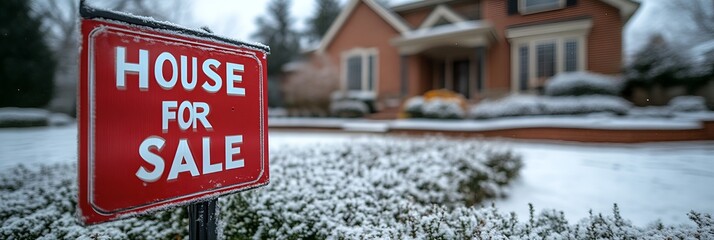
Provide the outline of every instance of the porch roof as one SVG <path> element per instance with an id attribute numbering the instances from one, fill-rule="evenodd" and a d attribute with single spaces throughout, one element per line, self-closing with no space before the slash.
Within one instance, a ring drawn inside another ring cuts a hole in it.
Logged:
<path id="1" fill-rule="evenodd" d="M 444 46 L 454 46 L 469 47 L 486 46 L 496 39 L 496 34 L 492 24 L 488 21 L 484 20 L 460 22 L 426 29 L 421 29 L 414 31 L 404 33 L 400 36 L 391 40 L 392 45 L 398 47 L 401 54 L 415 54 L 433 47 Z"/>

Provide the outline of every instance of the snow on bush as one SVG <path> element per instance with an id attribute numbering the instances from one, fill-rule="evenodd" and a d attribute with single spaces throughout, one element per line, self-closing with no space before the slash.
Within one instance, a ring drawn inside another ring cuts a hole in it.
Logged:
<path id="1" fill-rule="evenodd" d="M 0 108 L 0 127 L 23 127 L 44 126 L 48 125 L 48 120 L 50 116 L 50 112 L 46 110 L 42 109 L 32 108 L 21 108 L 7 107 L 5 108 Z"/>
<path id="2" fill-rule="evenodd" d="M 342 117 L 351 117 L 349 118 L 358 117 L 362 117 L 369 113 L 369 107 L 364 102 L 356 100 L 342 100 L 338 101 L 330 103 L 330 112 L 333 116 Z"/>
<path id="3" fill-rule="evenodd" d="M 669 101 L 668 106 L 672 111 L 677 112 L 688 112 L 703 111 L 707 111 L 708 109 L 706 105 L 706 102 L 704 98 L 699 96 L 679 96 L 674 98 Z"/>
<path id="4" fill-rule="evenodd" d="M 428 118 L 445 119 L 462 119 L 465 115 L 464 111 L 461 106 L 461 102 L 455 99 L 443 98 L 434 98 L 430 100 L 425 102 L 424 102 L 421 109 L 423 116 Z"/>
<path id="5" fill-rule="evenodd" d="M 501 213 L 495 207 L 485 208 L 471 206 L 482 198 L 503 195 L 505 186 L 516 176 L 521 166 L 520 158 L 509 151 L 492 147 L 476 141 L 459 141 L 437 138 L 416 140 L 404 138 L 370 138 L 351 143 L 335 143 L 306 148 L 284 148 L 271 152 L 271 184 L 262 188 L 219 199 L 219 236 L 235 239 L 476 239 L 679 239 L 687 238 L 702 239 L 714 239 L 714 221 L 709 215 L 692 212 L 688 214 L 694 225 L 665 226 L 656 222 L 646 227 L 636 227 L 621 216 L 615 205 L 612 215 L 593 214 L 573 224 L 564 219 L 564 213 L 548 210 L 535 215 L 532 206 L 529 220 L 520 222 L 514 213 Z M 90 226 L 82 226 L 75 218 L 77 189 L 76 174 L 76 167 L 72 164 L 45 165 L 34 170 L 20 166 L 0 172 L 0 239 L 185 239 L 188 232 L 187 213 L 183 208 L 159 212 L 145 216 Z"/>
<path id="6" fill-rule="evenodd" d="M 347 99 L 365 101 L 372 101 L 376 100 L 376 96 L 375 92 L 371 91 L 357 91 L 354 90 L 350 91 L 336 91 L 332 93 L 331 98 L 334 101 L 342 100 Z"/>
<path id="7" fill-rule="evenodd" d="M 490 147 L 474 141 L 463 142 L 436 138 L 421 140 L 402 138 L 370 138 L 350 143 L 338 143 L 313 147 L 287 148 L 271 152 L 271 183 L 267 187 L 220 199 L 219 214 L 227 236 L 255 236 L 260 238 L 319 237 L 346 235 L 350 228 L 379 228 L 395 224 L 394 216 L 401 213 L 399 208 L 414 207 L 424 208 L 431 205 L 456 206 L 479 202 L 484 198 L 505 195 L 504 187 L 516 176 L 522 165 L 520 158 L 509 151 Z M 187 235 L 186 212 L 182 209 L 165 211 L 139 218 L 132 218 L 100 225 L 82 227 L 75 217 L 77 186 L 76 177 L 74 164 L 44 166 L 35 172 L 20 166 L 0 173 L 0 239 L 56 238 L 65 239 L 104 237 L 124 239 L 173 239 Z"/>
<path id="8" fill-rule="evenodd" d="M 405 103 L 403 109 L 404 107 L 404 112 L 408 113 L 410 118 L 419 118 L 423 116 L 422 110 L 422 106 L 423 106 L 425 99 L 421 96 L 416 96 L 408 99 Z"/>
<path id="9" fill-rule="evenodd" d="M 521 116 L 542 115 L 563 115 L 582 114 L 606 112 L 622 115 L 627 113 L 631 107 L 630 103 L 623 99 L 618 97 L 598 95 L 591 96 L 567 97 L 552 97 L 542 96 L 514 95 L 503 99 L 497 100 L 485 100 L 471 108 L 469 114 L 471 118 L 481 119 L 503 117 Z"/>
<path id="10" fill-rule="evenodd" d="M 565 72 L 557 75 L 548 81 L 545 86 L 545 94 L 551 96 L 570 96 L 593 95 L 604 95 L 619 96 L 623 86 L 621 81 L 618 79 L 610 76 L 588 72 Z"/>
<path id="11" fill-rule="evenodd" d="M 424 118 L 447 119 L 464 119 L 465 113 L 461 105 L 461 100 L 454 98 L 441 98 L 435 97 L 428 100 L 420 96 L 416 96 L 407 100 L 404 105 L 404 112 L 406 112 L 410 118 Z"/>
<path id="12" fill-rule="evenodd" d="M 522 165 L 520 158 L 509 151 L 492 148 L 475 141 L 457 141 L 438 138 L 419 140 L 404 138 L 369 138 L 354 142 L 315 146 L 310 148 L 294 148 L 271 152 L 271 184 L 265 188 L 243 193 L 226 201 L 222 211 L 239 213 L 227 217 L 225 235 L 242 235 L 251 238 L 271 239 L 276 238 L 332 238 L 339 237 L 358 238 L 350 235 L 355 231 L 366 233 L 399 225 L 397 217 L 410 207 L 420 208 L 430 208 L 435 205 L 452 207 L 477 203 L 486 198 L 501 196 L 505 194 L 504 188 L 517 174 Z"/>
<path id="13" fill-rule="evenodd" d="M 56 165 L 45 165 L 37 170 L 31 170 L 22 166 L 6 169 L 0 174 L 0 221 L 2 225 L 0 229 L 0 239 L 139 239 L 170 239 L 183 238 L 188 235 L 187 214 L 183 209 L 177 209 L 159 212 L 138 218 L 132 218 L 104 224 L 85 227 L 76 218 L 77 192 L 76 167 L 72 164 L 58 164 Z"/>

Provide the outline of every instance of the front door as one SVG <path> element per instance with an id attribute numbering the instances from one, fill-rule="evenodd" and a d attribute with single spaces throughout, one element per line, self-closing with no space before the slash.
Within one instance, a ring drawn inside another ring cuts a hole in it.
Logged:
<path id="1" fill-rule="evenodd" d="M 462 59 L 454 60 L 449 59 L 445 60 L 439 60 L 435 61 L 435 70 L 434 89 L 447 89 L 463 95 L 466 99 L 471 97 L 472 82 L 471 77 L 471 63 L 470 59 Z"/>

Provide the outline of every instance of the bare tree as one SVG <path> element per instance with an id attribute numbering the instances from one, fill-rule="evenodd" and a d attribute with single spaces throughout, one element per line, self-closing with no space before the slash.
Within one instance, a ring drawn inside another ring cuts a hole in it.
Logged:
<path id="1" fill-rule="evenodd" d="M 291 115 L 327 116 L 329 112 L 330 99 L 331 93 L 337 90 L 338 76 L 336 69 L 327 56 L 321 55 L 313 55 L 310 62 L 294 62 L 291 64 L 298 64 L 291 73 L 287 75 L 283 87 L 286 106 Z"/>
<path id="2" fill-rule="evenodd" d="M 76 97 L 76 84 L 78 79 L 79 17 L 79 0 L 37 0 L 32 2 L 32 8 L 35 15 L 43 19 L 45 37 L 53 51 L 57 64 L 55 75 L 55 97 L 49 106 L 53 110 L 74 114 Z M 110 1 L 105 0 L 101 1 L 86 1 L 90 6 L 131 13 L 137 15 L 154 17 L 159 20 L 175 21 L 185 25 L 190 23 L 191 19 L 190 12 L 190 1 L 184 0 L 159 1 L 147 0 L 120 0 Z"/>
<path id="3" fill-rule="evenodd" d="M 697 42 L 714 39 L 714 1 L 710 0 L 667 0 L 667 6 L 676 11 L 681 16 L 688 18 L 691 24 L 683 24 L 682 28 L 686 26 L 690 29 L 683 29 L 690 32 L 693 35 L 689 35 L 693 41 Z"/>

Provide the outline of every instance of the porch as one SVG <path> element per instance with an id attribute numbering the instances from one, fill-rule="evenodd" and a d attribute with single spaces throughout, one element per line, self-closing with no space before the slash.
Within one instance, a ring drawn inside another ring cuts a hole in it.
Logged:
<path id="1" fill-rule="evenodd" d="M 398 48 L 401 56 L 400 61 L 400 93 L 401 97 L 420 95 L 427 91 L 435 89 L 447 89 L 458 93 L 469 99 L 479 99 L 486 88 L 485 77 L 487 47 L 495 41 L 495 33 L 492 26 L 489 22 L 481 20 L 479 21 L 459 22 L 416 31 L 392 40 L 392 44 Z"/>

